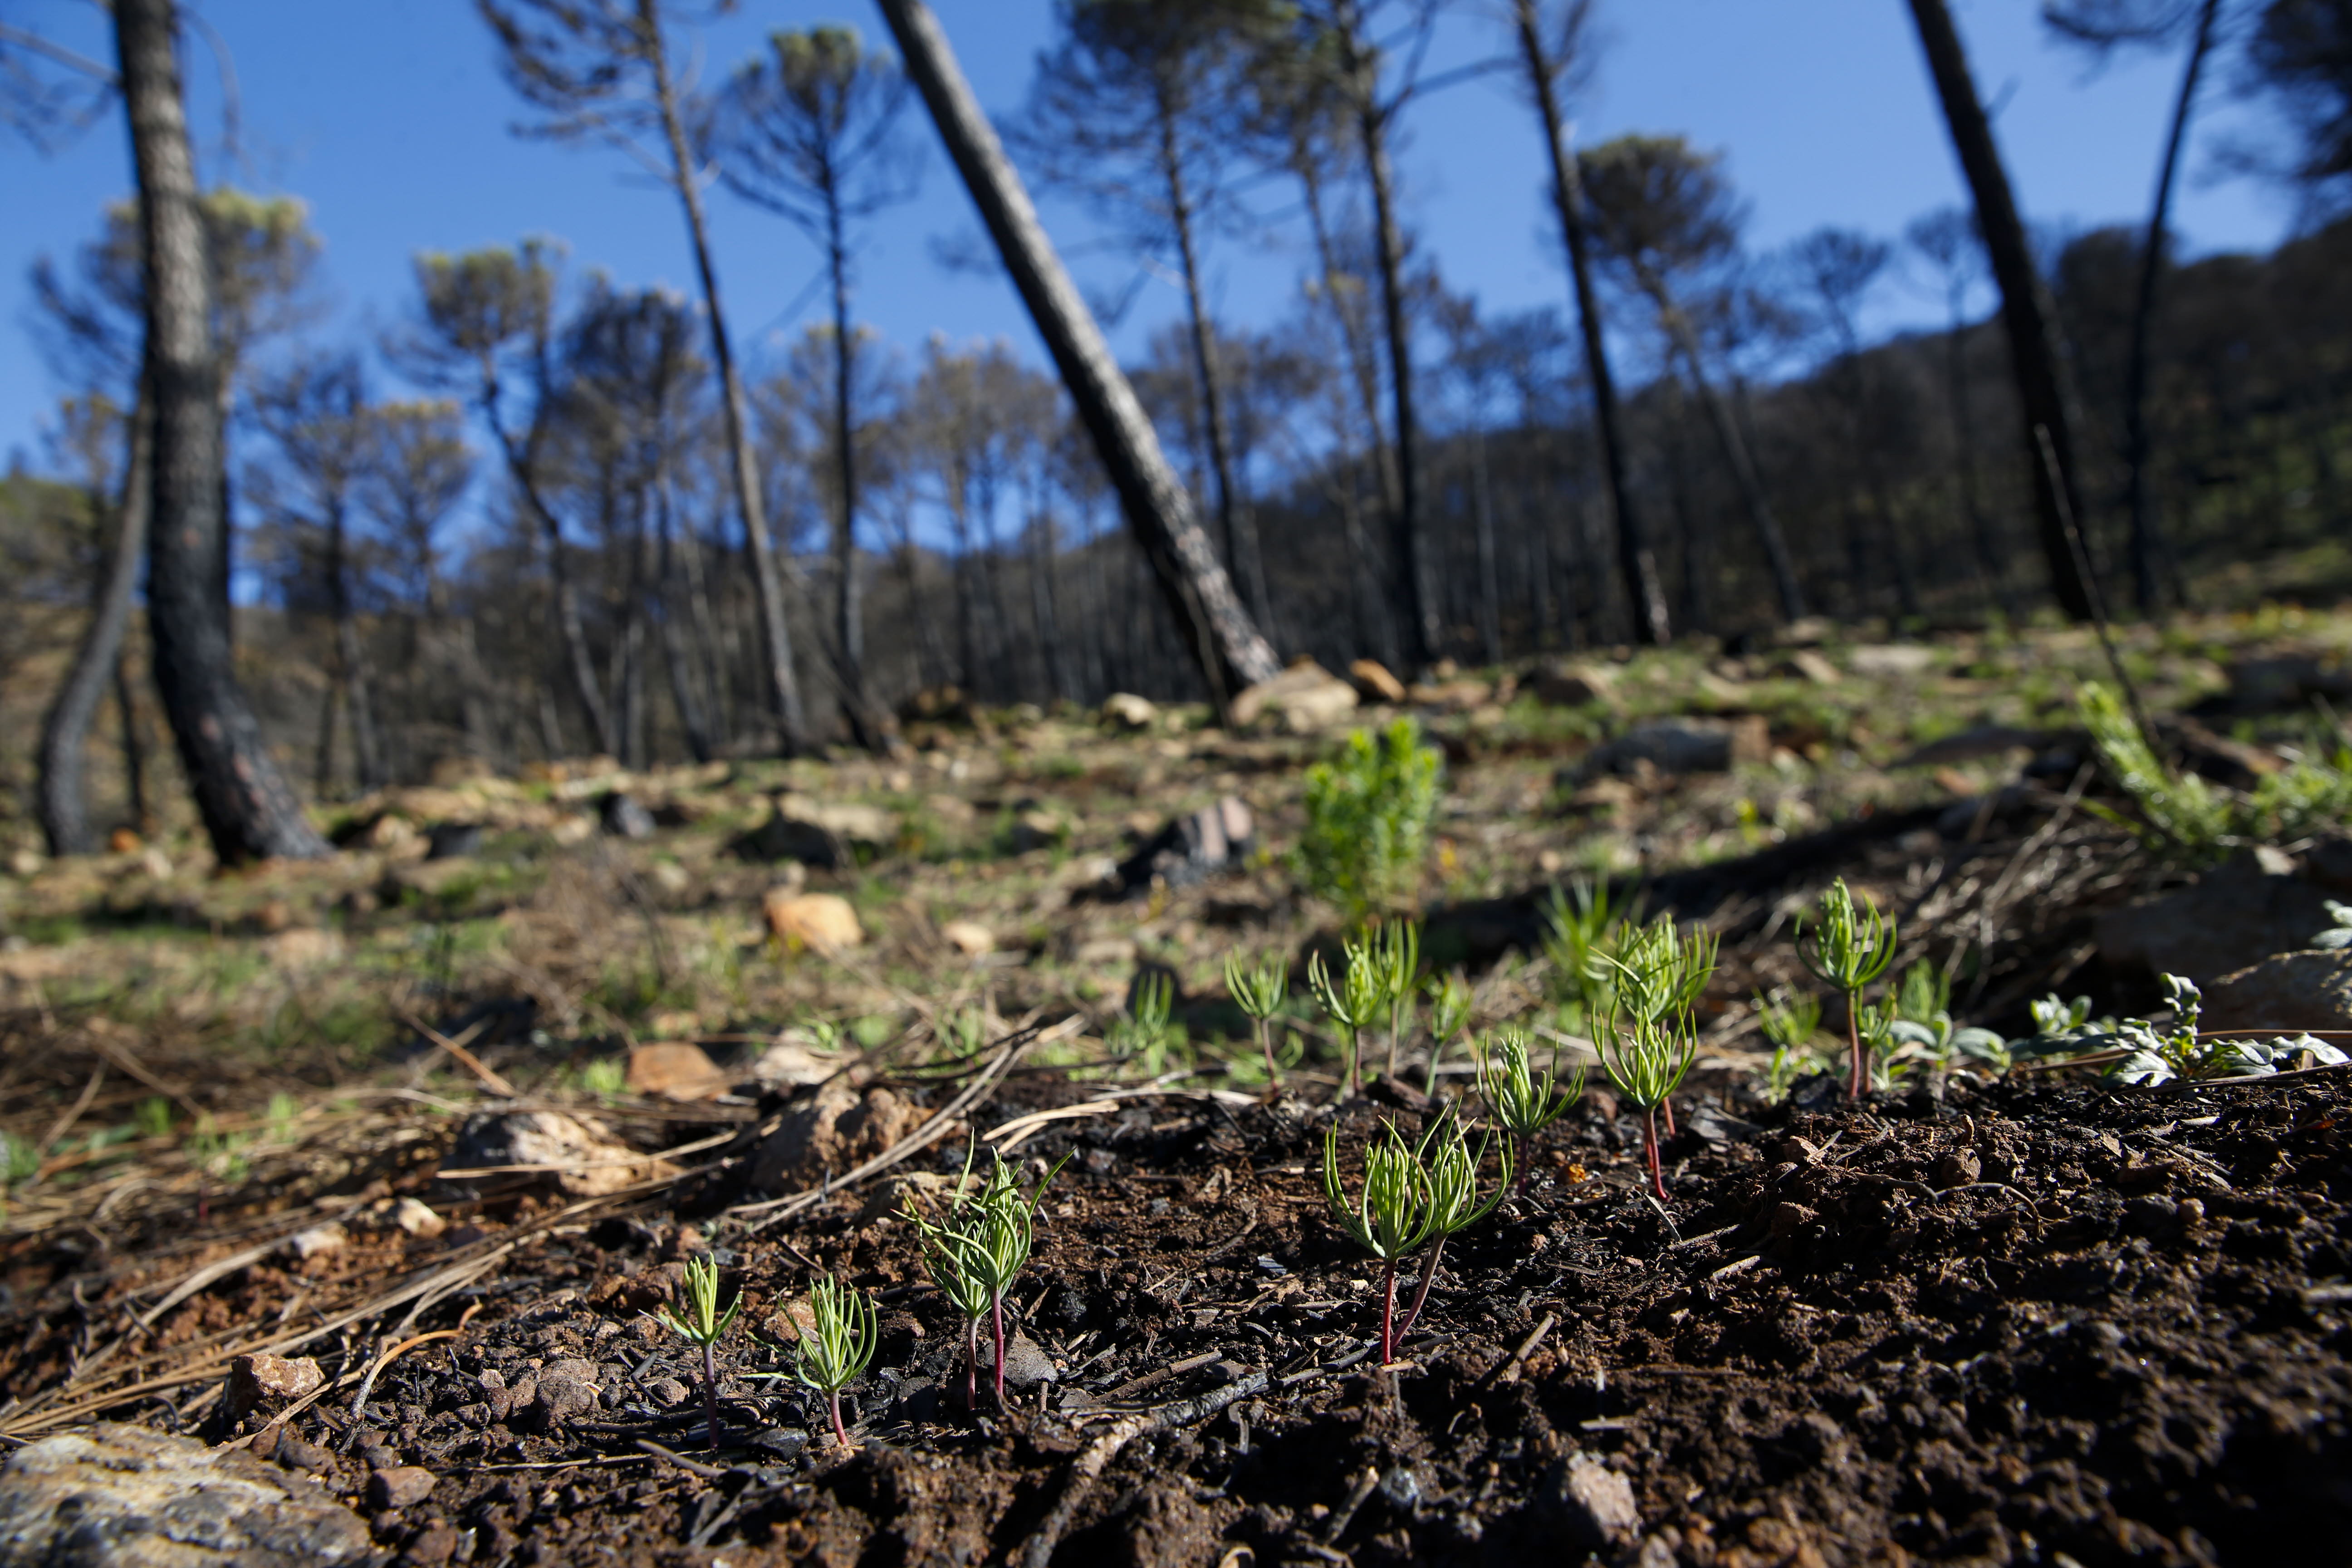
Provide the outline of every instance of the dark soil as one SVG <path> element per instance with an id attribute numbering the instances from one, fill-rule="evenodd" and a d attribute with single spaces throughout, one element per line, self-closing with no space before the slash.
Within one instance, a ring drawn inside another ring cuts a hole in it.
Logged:
<path id="1" fill-rule="evenodd" d="M 760 1231 L 727 1160 L 666 1193 L 564 1212 L 549 1198 L 475 1199 L 431 1184 L 430 1131 L 370 1168 L 337 1165 L 318 1184 L 367 1200 L 346 1214 L 351 1244 L 299 1265 L 277 1253 L 200 1293 L 119 1355 L 182 1360 L 209 1336 L 247 1342 L 472 1257 L 494 1261 L 455 1289 L 305 1346 L 335 1373 L 403 1336 L 459 1327 L 394 1361 L 357 1416 L 344 1387 L 278 1426 L 225 1418 L 216 1375 L 122 1399 L 104 1414 L 220 1439 L 244 1433 L 369 1511 L 383 1548 L 418 1563 L 1222 1563 L 1606 1562 L 1734 1565 L 1886 1563 L 2342 1563 L 2352 1552 L 2351 1080 L 2324 1072 L 2263 1085 L 2152 1091 L 1961 1079 L 1894 1100 L 1764 1109 L 1715 1087 L 1685 1091 L 1664 1211 L 1641 1193 L 1633 1127 L 1591 1100 L 1546 1134 L 1527 1194 L 1450 1244 L 1425 1315 L 1387 1371 L 1372 1365 L 1379 1276 L 1328 1219 L 1315 1173 L 1330 1109 L 1288 1099 L 1269 1109 L 1171 1096 L 1045 1128 L 1019 1154 L 1071 1161 L 1045 1198 L 1035 1260 L 1010 1303 L 1035 1352 L 1007 1412 L 963 1412 L 961 1323 L 922 1277 L 911 1232 L 868 1187 Z M 146 1256 L 48 1235 L 7 1256 L 0 1415 L 124 1329 L 126 1293 L 178 1278 L 207 1256 L 158 1227 Z M 882 1302 L 882 1354 L 849 1399 L 858 1447 L 842 1455 L 774 1341 L 814 1263 L 839 1270 Z M 707 1247 L 747 1306 L 720 1355 L 722 1446 L 708 1446 L 697 1356 L 646 1316 L 690 1251 Z M 1035 1075 L 973 1110 L 973 1126 L 1086 1098 L 1087 1088 Z M 1344 1165 L 1382 1116 L 1418 1125 L 1418 1097 L 1400 1090 L 1339 1110 Z M 423 1195 L 458 1225 L 433 1241 L 407 1237 L 383 1216 L 395 1193 Z M 440 1477 L 425 1500 L 389 1508 L 371 1472 L 404 1463 Z M 262 1222 L 222 1206 L 214 1254 L 227 1256 Z M 1604 1470 L 1630 1482 L 1634 1521 L 1611 1512 Z M 1088 1481 L 1106 1432 L 1143 1427 Z M 697 1135 L 677 1121 L 638 1131 L 647 1148 Z M 961 1146 L 941 1143 L 923 1162 L 952 1173 Z"/>

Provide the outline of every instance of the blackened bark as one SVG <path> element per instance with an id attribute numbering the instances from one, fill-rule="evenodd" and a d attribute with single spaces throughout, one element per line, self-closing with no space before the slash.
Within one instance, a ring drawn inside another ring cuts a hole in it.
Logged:
<path id="1" fill-rule="evenodd" d="M 2147 389 L 2153 320 L 2164 260 L 2164 243 L 2179 162 L 2203 66 L 2211 46 L 2221 0 L 2203 0 L 2174 109 L 2142 256 L 2131 323 L 2125 393 L 2126 505 L 2129 531 L 2128 553 L 2137 607 L 2144 616 L 2156 611 L 2160 595 L 2158 564 L 2163 550 L 2161 524 L 2147 471 L 2150 464 Z"/>
<path id="2" fill-rule="evenodd" d="M 154 406 L 148 595 L 156 679 L 198 809 L 220 862 L 233 865 L 268 857 L 315 858 L 329 852 L 264 742 L 257 719 L 235 676 L 226 616 L 215 586 L 221 536 L 228 522 L 221 510 L 226 449 L 216 395 L 221 368 L 210 321 L 210 281 L 175 57 L 176 10 L 173 0 L 117 0 L 113 7 L 120 78 L 138 181 L 146 325 L 145 375 Z"/>
<path id="3" fill-rule="evenodd" d="M 108 563 L 93 594 L 90 619 L 68 673 L 45 717 L 39 752 L 38 815 L 51 856 L 88 854 L 97 847 L 89 826 L 82 767 L 87 739 L 109 681 L 113 679 L 123 712 L 125 759 L 134 823 L 144 817 L 143 785 L 128 681 L 122 678 L 120 655 L 146 548 L 152 448 L 151 400 L 144 386 L 130 417 L 130 447 L 121 492 L 112 504 L 117 521 Z"/>
<path id="4" fill-rule="evenodd" d="M 1556 61 L 1549 59 L 1542 42 L 1536 0 L 1515 0 L 1515 18 L 1523 58 L 1544 130 L 1551 170 L 1553 203 L 1561 231 L 1577 305 L 1585 364 L 1592 394 L 1621 572 L 1633 616 L 1636 641 L 1658 645 L 1671 640 L 1672 630 L 1655 553 L 1633 504 L 1619 401 L 1605 343 L 1604 323 L 1592 276 L 1580 182 L 1559 100 Z"/>
<path id="5" fill-rule="evenodd" d="M 753 569 L 768 701 L 779 728 L 782 752 L 791 757 L 806 750 L 809 739 L 784 604 L 782 571 L 769 534 L 756 458 L 751 444 L 747 400 L 732 353 L 709 249 L 697 168 L 688 148 L 664 47 L 657 0 L 638 0 L 639 21 L 654 73 L 656 100 L 672 163 L 672 182 L 685 211 L 698 279 L 708 312 L 714 360 L 719 374 L 724 429 L 730 455 L 730 472 Z"/>
<path id="6" fill-rule="evenodd" d="M 919 0 L 881 0 L 881 5 L 914 82 L 1046 345 L 1123 505 L 1124 512 L 1221 714 L 1233 692 L 1278 673 L 1279 662 L 1237 596 L 1159 445 L 1156 436 L 1088 310 L 1058 259 L 1000 142 L 971 91 L 929 8 Z"/>
<path id="7" fill-rule="evenodd" d="M 2037 267 L 1961 44 L 1945 0 L 1908 0 L 1959 162 L 1971 189 L 1979 226 L 2000 291 L 2021 414 L 2021 450 L 2034 499 L 2038 537 L 2057 602 L 2070 619 L 2085 620 L 2093 616 L 2090 593 L 2068 539 L 2067 518 L 2080 516 L 2069 419 L 2052 331 L 2054 309 Z M 2038 431 L 2046 430 L 2054 462 L 2044 462 Z"/>
<path id="8" fill-rule="evenodd" d="M 363 791 L 380 787 L 385 781 L 382 752 L 375 724 L 368 672 L 357 633 L 349 581 L 347 529 L 342 497 L 339 494 L 332 498 L 328 522 L 328 584 L 333 626 L 336 679 L 343 690 L 352 734 L 354 766 L 358 784 Z"/>
<path id="9" fill-rule="evenodd" d="M 848 310 L 847 255 L 839 193 L 829 174 L 823 192 L 827 212 L 827 253 L 832 282 L 835 372 L 834 432 L 838 485 L 834 536 L 835 637 L 838 644 L 843 713 L 856 745 L 870 751 L 885 748 L 887 739 L 873 710 L 865 673 L 865 639 L 855 533 L 858 492 L 853 418 L 855 346 Z"/>

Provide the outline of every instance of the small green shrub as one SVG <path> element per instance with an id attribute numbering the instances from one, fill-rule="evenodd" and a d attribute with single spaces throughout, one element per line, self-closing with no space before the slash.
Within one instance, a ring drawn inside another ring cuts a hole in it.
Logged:
<path id="1" fill-rule="evenodd" d="M 2093 681 L 2080 691 L 2077 708 L 2108 775 L 2132 800 L 2135 816 L 2085 800 L 2084 807 L 2130 830 L 2156 853 L 2187 867 L 2212 866 L 2239 847 L 2295 840 L 2352 819 L 2352 752 L 2339 733 L 2320 734 L 2292 766 L 2261 779 L 2250 793 L 2228 790 L 2195 774 L 2177 775 L 2156 756 L 2114 692 Z"/>
<path id="2" fill-rule="evenodd" d="M 1408 902 L 1417 890 L 1438 798 L 1442 755 L 1435 747 L 1423 745 L 1416 721 L 1401 718 L 1382 731 L 1353 732 L 1339 757 L 1309 767 L 1305 780 L 1306 826 L 1293 859 L 1296 872 L 1307 891 L 1337 906 L 1359 925 L 1374 912 Z"/>

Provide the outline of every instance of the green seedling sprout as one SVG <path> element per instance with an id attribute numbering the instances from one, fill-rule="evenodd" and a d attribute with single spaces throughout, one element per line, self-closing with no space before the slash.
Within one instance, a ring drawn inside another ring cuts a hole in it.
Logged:
<path id="1" fill-rule="evenodd" d="M 1433 1283 L 1446 1238 L 1491 1215 L 1512 1186 L 1513 1173 L 1508 1144 L 1502 1150 L 1495 1189 L 1483 1204 L 1477 1198 L 1477 1171 L 1484 1163 L 1492 1135 L 1484 1136 L 1475 1154 L 1469 1148 L 1464 1128 L 1449 1110 L 1415 1149 L 1415 1156 L 1428 1178 L 1432 1210 L 1431 1237 L 1414 1297 L 1394 1333 L 1399 1340 L 1408 1334 L 1420 1314 Z"/>
<path id="2" fill-rule="evenodd" d="M 1321 961 L 1320 952 L 1310 953 L 1307 971 L 1310 993 L 1343 1037 L 1346 1046 L 1346 1066 L 1342 1096 L 1352 1096 L 1357 1090 L 1361 1031 L 1374 1022 L 1385 999 L 1384 975 L 1370 942 L 1343 942 L 1347 965 L 1344 980 L 1336 985 Z"/>
<path id="3" fill-rule="evenodd" d="M 1523 1187 L 1528 1167 L 1528 1146 L 1532 1138 L 1561 1115 L 1584 1092 L 1586 1070 L 1580 1067 L 1564 1092 L 1555 1089 L 1556 1058 L 1538 1081 L 1532 1069 L 1528 1035 L 1508 1028 L 1491 1037 L 1479 1063 L 1478 1088 L 1487 1109 L 1510 1139 L 1510 1157 L 1519 1172 L 1516 1185 Z"/>
<path id="4" fill-rule="evenodd" d="M 1777 1105 L 1784 1101 L 1811 1058 L 1809 1048 L 1819 1031 L 1822 1008 L 1819 996 L 1804 994 L 1769 1001 L 1760 995 L 1754 999 L 1759 1027 L 1775 1047 L 1768 1072 L 1764 1096 L 1767 1103 Z"/>
<path id="5" fill-rule="evenodd" d="M 815 1280 L 809 1296 L 814 1325 L 802 1332 L 794 1347 L 796 1376 L 803 1384 L 824 1395 L 838 1446 L 845 1450 L 851 1446 L 841 1415 L 840 1396 L 843 1390 L 864 1373 L 871 1363 L 878 1340 L 877 1310 L 871 1300 L 828 1275 Z"/>
<path id="6" fill-rule="evenodd" d="M 1175 989 L 1172 977 L 1161 972 L 1140 974 L 1136 983 L 1132 1005 L 1125 1016 L 1111 1026 L 1108 1042 L 1116 1055 L 1139 1059 L 1147 1077 L 1157 1077 L 1165 1068 Z"/>
<path id="7" fill-rule="evenodd" d="M 1638 1024 L 1661 1025 L 1672 1018 L 1687 1016 L 1711 979 L 1717 962 L 1720 938 L 1702 927 L 1684 938 L 1669 917 L 1661 916 L 1657 921 L 1630 930 L 1609 964 L 1617 973 L 1615 1005 Z M 1671 1098 L 1661 1103 L 1667 1137 L 1675 1134 Z"/>
<path id="8" fill-rule="evenodd" d="M 1817 978 L 1843 993 L 1846 1000 L 1851 1065 L 1848 1093 L 1858 1099 L 1868 1086 L 1868 1063 L 1860 1031 L 1860 992 L 1882 976 L 1893 962 L 1898 943 L 1895 923 L 1882 914 L 1865 894 L 1859 907 L 1843 879 L 1840 878 L 1819 898 L 1817 921 L 1810 931 L 1800 915 L 1794 940 L 1800 959 Z"/>
<path id="9" fill-rule="evenodd" d="M 1414 996 L 1413 984 L 1419 969 L 1421 927 L 1418 921 L 1402 919 L 1383 924 L 1374 934 L 1374 946 L 1389 1011 L 1389 1032 L 1386 1076 L 1392 1082 L 1398 1076 L 1401 1038 L 1412 1011 Z"/>
<path id="10" fill-rule="evenodd" d="M 1264 1056 L 1270 1095 L 1279 1084 L 1280 1074 L 1275 1053 L 1273 1024 L 1287 996 L 1288 973 L 1280 955 L 1270 955 L 1254 970 L 1242 962 L 1237 954 L 1228 953 L 1224 961 L 1224 979 L 1230 996 L 1253 1021 Z"/>
<path id="11" fill-rule="evenodd" d="M 1391 1124 L 1384 1124 L 1385 1137 L 1366 1144 L 1362 1190 L 1357 1204 L 1349 1205 L 1339 1172 L 1337 1121 L 1327 1131 L 1323 1171 L 1324 1190 L 1334 1222 L 1359 1246 L 1381 1262 L 1383 1301 L 1380 1361 L 1384 1366 L 1394 1359 L 1396 1276 L 1399 1263 L 1430 1238 L 1439 1217 L 1431 1175 L 1414 1151 L 1406 1147 Z"/>
<path id="12" fill-rule="evenodd" d="M 1581 876 L 1572 879 L 1565 893 L 1555 885 L 1548 900 L 1544 950 L 1559 979 L 1559 990 L 1564 1000 L 1583 1003 L 1597 999 L 1597 990 L 1604 987 L 1610 974 L 1606 960 L 1614 931 L 1627 912 L 1613 903 L 1607 885 Z"/>
<path id="13" fill-rule="evenodd" d="M 1430 1005 L 1432 1039 L 1424 1078 L 1424 1095 L 1434 1096 L 1440 1059 L 1447 1045 L 1463 1033 L 1468 1023 L 1475 997 L 1471 987 L 1459 970 L 1431 978 L 1423 987 Z"/>
<path id="14" fill-rule="evenodd" d="M 719 1281 L 718 1265 L 707 1257 L 688 1258 L 674 1303 L 661 1304 L 655 1312 L 659 1321 L 690 1343 L 700 1346 L 709 1440 L 714 1450 L 721 1445 L 721 1431 L 717 1395 L 716 1347 L 735 1321 L 741 1305 L 740 1294 L 721 1314 L 717 1306 Z"/>
<path id="15" fill-rule="evenodd" d="M 1696 1037 L 1683 1020 L 1633 1018 L 1622 1033 L 1618 1018 L 1611 1017 L 1597 1042 L 1603 1070 L 1624 1100 L 1642 1112 L 1644 1152 L 1654 1194 L 1662 1204 L 1669 1201 L 1662 1173 L 1656 1112 L 1686 1075 L 1696 1055 Z"/>
<path id="16" fill-rule="evenodd" d="M 1011 1168 L 993 1152 L 994 1168 L 976 1195 L 967 1192 L 971 1158 L 946 1221 L 935 1225 L 909 1205 L 907 1216 L 916 1225 L 932 1278 L 967 1319 L 966 1408 L 975 1406 L 979 1322 L 983 1317 L 991 1320 L 994 1355 L 994 1391 L 998 1410 L 1004 1410 L 1005 1340 L 1003 1310 L 1003 1294 L 1028 1261 L 1034 1242 L 1034 1218 L 1046 1188 L 1069 1156 L 1053 1166 L 1028 1194 L 1022 1194 Z"/>

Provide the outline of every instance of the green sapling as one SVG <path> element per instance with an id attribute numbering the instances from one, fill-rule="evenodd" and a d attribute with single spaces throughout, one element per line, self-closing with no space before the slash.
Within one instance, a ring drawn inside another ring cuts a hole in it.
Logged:
<path id="1" fill-rule="evenodd" d="M 1867 1090 L 1869 1066 L 1860 1030 L 1860 994 L 1886 972 L 1898 948 L 1896 926 L 1864 894 L 1859 905 L 1842 877 L 1820 896 L 1816 921 L 1809 931 L 1801 915 L 1798 919 L 1794 940 L 1800 959 L 1817 978 L 1843 993 L 1846 1002 L 1850 1054 L 1849 1095 L 1858 1099 Z"/>
<path id="2" fill-rule="evenodd" d="M 742 1304 L 740 1294 L 722 1314 L 718 1309 L 719 1270 L 716 1262 L 704 1256 L 688 1259 L 673 1303 L 661 1304 L 656 1310 L 658 1321 L 701 1351 L 709 1442 L 715 1450 L 721 1445 L 721 1429 L 717 1397 L 716 1345 L 733 1324 Z"/>
<path id="3" fill-rule="evenodd" d="M 845 1450 L 851 1446 L 841 1415 L 840 1393 L 869 1367 L 878 1341 L 877 1310 L 872 1301 L 828 1275 L 815 1280 L 810 1294 L 813 1325 L 802 1332 L 794 1346 L 796 1377 L 806 1386 L 824 1395 L 838 1446 Z"/>

